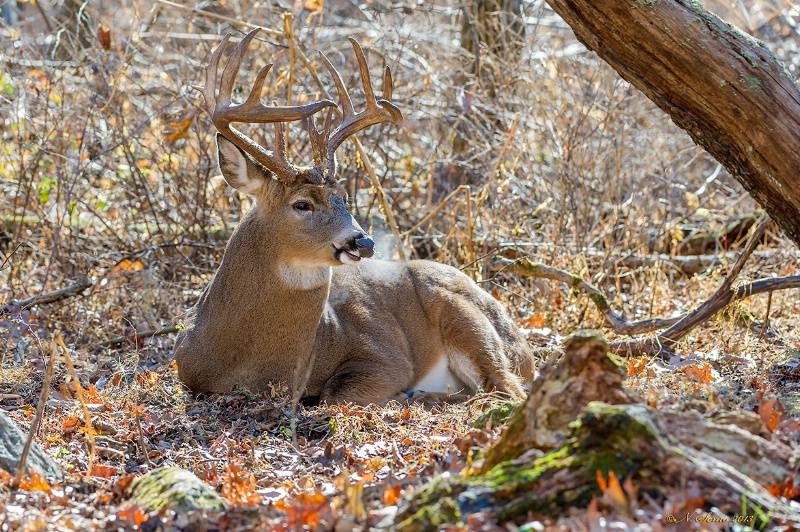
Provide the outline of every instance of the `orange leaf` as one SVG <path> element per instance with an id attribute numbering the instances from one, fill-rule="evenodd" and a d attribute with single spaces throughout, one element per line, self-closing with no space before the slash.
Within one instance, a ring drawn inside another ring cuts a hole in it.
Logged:
<path id="1" fill-rule="evenodd" d="M 40 491 L 50 493 L 51 489 L 45 478 L 30 468 L 27 476 L 22 476 L 19 486 L 19 489 L 26 491 Z M 0 483 L 10 485 L 13 479 L 12 475 L 0 469 Z"/>
<path id="2" fill-rule="evenodd" d="M 400 498 L 401 489 L 401 485 L 393 486 L 386 485 L 384 489 L 382 497 L 384 505 L 389 506 L 394 506 L 399 502 Z"/>
<path id="3" fill-rule="evenodd" d="M 89 384 L 88 388 L 83 389 L 83 393 L 84 401 L 88 404 L 103 404 L 103 400 L 100 395 L 100 391 L 92 384 Z"/>
<path id="4" fill-rule="evenodd" d="M 152 371 L 146 370 L 137 375 L 136 380 L 138 384 L 147 385 L 153 385 L 157 383 L 159 378 L 158 374 Z"/>
<path id="5" fill-rule="evenodd" d="M 646 368 L 648 362 L 648 358 L 642 358 L 638 359 L 629 359 L 628 364 L 628 369 L 627 376 L 633 376 L 639 374 Z"/>
<path id="6" fill-rule="evenodd" d="M 540 329 L 544 327 L 546 322 L 546 318 L 544 314 L 536 314 L 530 316 L 527 318 L 519 321 L 518 324 L 520 327 L 528 329 Z"/>
<path id="7" fill-rule="evenodd" d="M 690 379 L 696 382 L 705 383 L 713 382 L 715 379 L 712 373 L 712 366 L 708 364 L 699 365 L 693 364 L 683 368 L 684 374 Z"/>
<path id="8" fill-rule="evenodd" d="M 167 131 L 163 138 L 167 141 L 171 142 L 188 137 L 189 129 L 194 119 L 194 115 L 192 115 L 184 121 L 176 123 L 170 123 L 167 127 Z"/>
<path id="9" fill-rule="evenodd" d="M 795 487 L 793 478 L 790 476 L 783 484 L 777 483 L 770 488 L 768 488 L 769 493 L 776 497 L 784 497 L 789 500 L 794 500 L 800 497 L 800 486 Z"/>
<path id="10" fill-rule="evenodd" d="M 113 466 L 101 464 L 93 465 L 91 476 L 105 479 L 109 479 L 118 474 L 119 470 L 118 468 Z"/>
<path id="11" fill-rule="evenodd" d="M 81 420 L 77 417 L 68 417 L 65 421 L 62 422 L 62 427 L 65 428 L 72 428 L 77 426 L 81 424 Z"/>
<path id="12" fill-rule="evenodd" d="M 596 473 L 597 481 L 600 488 L 601 492 L 605 492 L 606 491 L 608 486 L 603 474 L 602 474 L 601 470 L 597 470 Z"/>
<path id="13" fill-rule="evenodd" d="M 98 29 L 96 35 L 98 41 L 103 49 L 108 50 L 111 48 L 111 31 L 101 26 Z"/>
<path id="14" fill-rule="evenodd" d="M 628 503 L 627 498 L 616 476 L 613 471 L 609 470 L 608 489 L 603 493 L 611 498 L 611 500 L 623 507 L 627 507 Z"/>
<path id="15" fill-rule="evenodd" d="M 231 463 L 228 468 L 226 481 L 222 488 L 221 494 L 233 504 L 238 504 L 251 507 L 258 506 L 262 500 L 262 496 L 255 491 L 257 484 L 254 476 L 248 474 L 237 464 Z"/>
<path id="16" fill-rule="evenodd" d="M 140 261 L 131 261 L 128 259 L 123 259 L 109 272 L 113 275 L 117 275 L 123 272 L 134 271 L 138 271 L 144 269 L 144 264 Z"/>
<path id="17" fill-rule="evenodd" d="M 300 530 L 306 528 L 313 530 L 318 529 L 322 516 L 319 514 L 324 511 L 327 513 L 330 511 L 330 504 L 325 496 L 319 491 L 315 489 L 310 493 L 306 492 L 301 493 L 291 503 L 285 499 L 280 500 L 275 503 L 276 508 L 287 513 L 288 521 L 287 525 L 289 530 Z"/>
<path id="18" fill-rule="evenodd" d="M 137 527 L 143 523 L 147 518 L 138 505 L 134 504 L 130 504 L 130 505 L 122 509 L 116 513 L 117 519 L 126 522 L 134 527 Z"/>
<path id="19" fill-rule="evenodd" d="M 766 400 L 762 400 L 759 406 L 759 414 L 768 431 L 773 432 L 779 425 L 784 418 L 785 412 L 782 403 L 776 398 Z"/>

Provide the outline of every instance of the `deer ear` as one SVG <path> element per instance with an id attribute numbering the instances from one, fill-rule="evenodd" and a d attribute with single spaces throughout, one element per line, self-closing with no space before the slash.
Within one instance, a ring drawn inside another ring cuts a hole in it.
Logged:
<path id="1" fill-rule="evenodd" d="M 218 149 L 219 165 L 225 180 L 231 187 L 245 194 L 254 195 L 263 185 L 269 174 L 266 169 L 257 164 L 238 147 L 218 132 L 216 138 Z"/>

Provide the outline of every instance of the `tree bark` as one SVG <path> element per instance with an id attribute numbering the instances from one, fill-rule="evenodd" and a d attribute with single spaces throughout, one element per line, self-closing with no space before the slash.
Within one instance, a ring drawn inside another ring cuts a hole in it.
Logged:
<path id="1" fill-rule="evenodd" d="M 800 145 L 800 93 L 794 79 L 762 43 L 703 9 L 698 1 L 684 0 L 548 0 L 549 5 L 570 25 L 580 41 L 612 66 L 621 76 L 639 89 L 671 117 L 673 121 L 720 162 L 764 208 L 793 241 L 800 246 Z"/>

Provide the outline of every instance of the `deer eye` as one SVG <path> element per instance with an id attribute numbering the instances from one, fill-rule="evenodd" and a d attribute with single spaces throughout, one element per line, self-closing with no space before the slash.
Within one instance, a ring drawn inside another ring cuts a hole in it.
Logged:
<path id="1" fill-rule="evenodd" d="M 311 203 L 304 201 L 301 201 L 294 203 L 293 207 L 298 211 L 304 212 L 309 211 L 313 211 L 313 207 Z"/>

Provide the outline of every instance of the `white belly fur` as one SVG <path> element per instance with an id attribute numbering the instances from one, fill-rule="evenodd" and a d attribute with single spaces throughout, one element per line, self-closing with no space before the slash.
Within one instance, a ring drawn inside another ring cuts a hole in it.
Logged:
<path id="1" fill-rule="evenodd" d="M 477 372 L 465 356 L 455 351 L 440 355 L 437 362 L 431 370 L 413 386 L 414 390 L 429 392 L 451 393 L 466 392 L 475 393 L 480 387 Z"/>

